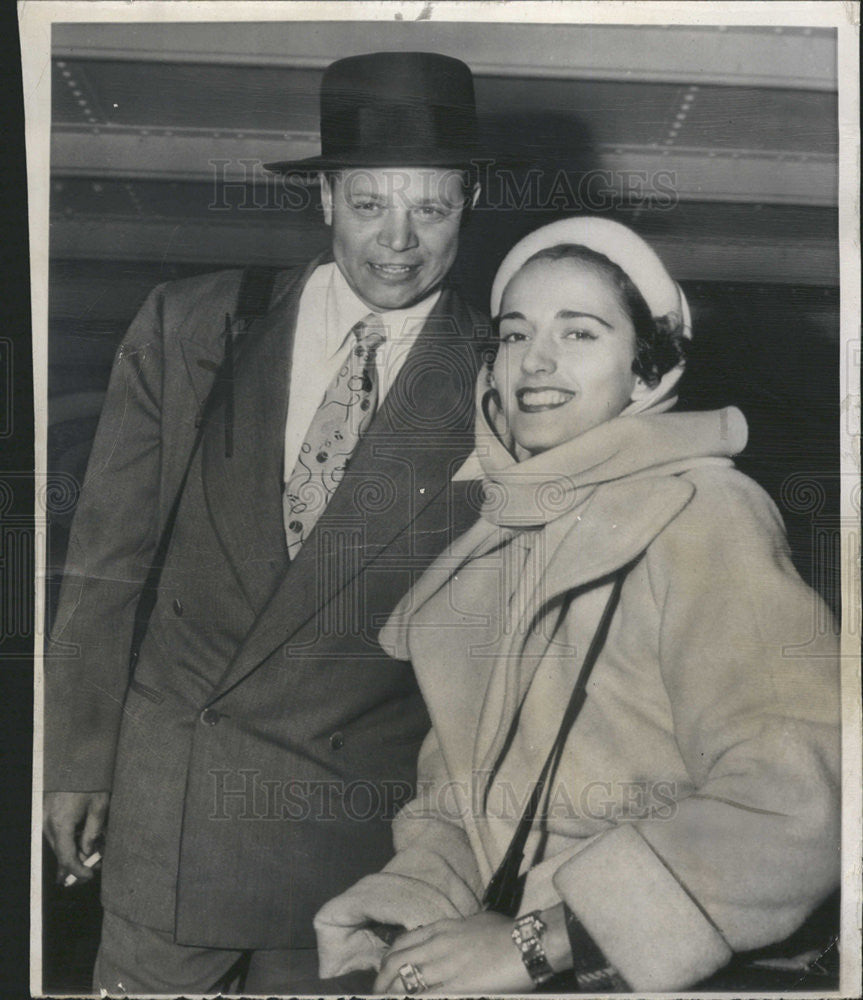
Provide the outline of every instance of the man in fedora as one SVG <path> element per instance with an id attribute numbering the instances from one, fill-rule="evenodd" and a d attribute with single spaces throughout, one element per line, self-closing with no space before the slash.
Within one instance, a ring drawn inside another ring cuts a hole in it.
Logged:
<path id="1" fill-rule="evenodd" d="M 310 160 L 269 165 L 277 172 L 320 173 L 324 218 L 332 233 L 332 252 L 266 283 L 231 270 L 157 287 L 141 308 L 118 352 L 70 541 L 66 575 L 45 672 L 45 830 L 58 859 L 59 879 L 93 877 L 85 862 L 105 838 L 102 896 L 105 913 L 94 986 L 111 994 L 206 993 L 236 985 L 235 971 L 245 964 L 245 992 L 294 994 L 361 990 L 370 980 L 318 981 L 312 916 L 323 903 L 387 861 L 392 852 L 389 820 L 412 793 L 417 753 L 429 722 L 411 669 L 381 652 L 376 635 L 394 605 L 428 563 L 472 517 L 451 496 L 450 476 L 471 450 L 472 392 L 486 320 L 446 285 L 463 221 L 478 193 L 468 167 L 477 150 L 472 76 L 459 60 L 428 53 L 382 53 L 339 60 L 325 72 L 321 95 L 322 154 Z"/>

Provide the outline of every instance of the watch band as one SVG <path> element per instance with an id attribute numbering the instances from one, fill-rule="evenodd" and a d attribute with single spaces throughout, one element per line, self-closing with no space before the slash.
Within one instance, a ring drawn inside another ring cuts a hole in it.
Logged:
<path id="1" fill-rule="evenodd" d="M 573 959 L 573 972 L 577 985 L 578 992 L 592 993 L 615 992 L 625 993 L 630 991 L 629 985 L 613 966 L 570 908 L 564 903 L 565 923 Z"/>
<path id="2" fill-rule="evenodd" d="M 534 984 L 541 985 L 550 979 L 555 974 L 548 961 L 542 942 L 542 936 L 546 929 L 546 925 L 541 919 L 537 910 L 516 919 L 512 932 L 512 939 L 520 952 L 523 963 Z"/>

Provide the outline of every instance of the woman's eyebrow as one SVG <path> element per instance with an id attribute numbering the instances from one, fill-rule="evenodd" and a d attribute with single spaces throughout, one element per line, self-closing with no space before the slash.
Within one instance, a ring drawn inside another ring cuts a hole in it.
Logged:
<path id="1" fill-rule="evenodd" d="M 594 314 L 583 312 L 568 310 L 561 310 L 556 314 L 556 318 L 563 319 L 592 318 L 607 328 L 612 329 L 612 325 L 604 319 Z"/>
<path id="2" fill-rule="evenodd" d="M 521 312 L 515 311 L 511 311 L 498 316 L 498 322 L 502 321 L 506 319 L 519 319 L 524 320 L 527 318 Z"/>

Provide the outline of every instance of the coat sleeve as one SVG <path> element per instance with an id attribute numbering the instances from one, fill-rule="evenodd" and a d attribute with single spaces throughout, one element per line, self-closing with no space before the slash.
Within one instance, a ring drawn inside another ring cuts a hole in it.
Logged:
<path id="1" fill-rule="evenodd" d="M 449 792 L 449 776 L 434 729 L 423 743 L 418 762 L 418 795 L 398 813 L 393 823 L 396 854 L 381 872 L 363 878 L 343 894 L 329 901 L 315 916 L 322 979 L 359 969 L 378 968 L 386 947 L 367 927 L 371 921 L 402 926 L 409 930 L 441 919 L 465 917 L 479 911 L 482 882 L 470 843 L 460 819 L 460 806 Z"/>
<path id="2" fill-rule="evenodd" d="M 787 937 L 837 884 L 839 869 L 839 705 L 837 640 L 833 628 L 819 629 L 817 623 L 832 620 L 819 597 L 802 582 L 793 567 L 778 512 L 760 488 L 736 471 L 691 473 L 698 489 L 691 503 L 653 543 L 646 556 L 658 617 L 659 665 L 672 710 L 675 738 L 696 790 L 663 819 L 656 817 L 614 827 L 567 861 L 555 872 L 555 886 L 611 961 L 636 991 L 669 990 L 688 986 L 723 966 L 734 951 L 759 947 Z"/>
<path id="3" fill-rule="evenodd" d="M 87 791 L 110 790 L 115 749 L 128 677 L 128 660 L 135 609 L 156 543 L 160 473 L 162 376 L 162 285 L 148 296 L 117 351 L 104 405 L 73 522 L 55 624 L 46 648 L 44 672 L 44 707 L 45 731 L 44 787 L 45 791 Z"/>

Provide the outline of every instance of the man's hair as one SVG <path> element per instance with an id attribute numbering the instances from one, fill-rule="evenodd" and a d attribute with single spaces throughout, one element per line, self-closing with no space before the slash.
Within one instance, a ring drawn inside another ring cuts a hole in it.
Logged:
<path id="1" fill-rule="evenodd" d="M 578 244 L 560 244 L 537 251 L 521 267 L 538 260 L 573 260 L 584 264 L 609 281 L 618 294 L 619 300 L 634 326 L 636 345 L 636 355 L 632 365 L 633 372 L 651 388 L 655 387 L 663 375 L 685 360 L 688 342 L 684 336 L 682 317 L 672 314 L 662 317 L 653 317 L 642 294 L 625 272 L 605 255 Z"/>

